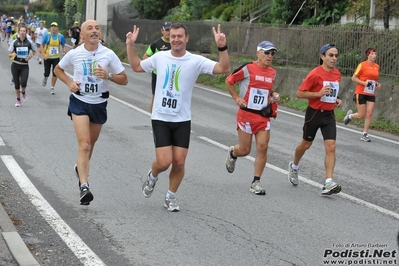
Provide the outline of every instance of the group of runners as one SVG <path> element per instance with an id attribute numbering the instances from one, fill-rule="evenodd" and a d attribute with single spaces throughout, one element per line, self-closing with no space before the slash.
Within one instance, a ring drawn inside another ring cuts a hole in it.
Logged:
<path id="1" fill-rule="evenodd" d="M 47 84 L 48 77 L 52 71 L 50 94 L 55 95 L 54 87 L 58 78 L 54 73 L 54 68 L 58 63 L 62 55 L 66 55 L 66 40 L 63 34 L 58 32 L 58 22 L 51 22 L 49 31 L 45 26 L 45 21 L 40 21 L 38 24 L 35 16 L 32 20 L 30 18 L 25 22 L 22 16 L 17 22 L 12 17 L 5 19 L 5 34 L 3 38 L 8 44 L 9 58 L 12 60 L 11 69 L 12 78 L 9 84 L 14 85 L 16 97 L 15 107 L 21 107 L 21 101 L 27 101 L 28 99 L 26 91 L 29 74 L 29 66 L 28 62 L 36 55 L 37 62 L 44 65 L 44 71 L 42 85 L 44 88 Z M 22 92 L 22 98 L 19 96 Z M 7 18 L 4 14 L 2 17 Z"/>
<path id="2" fill-rule="evenodd" d="M 152 85 L 153 101 L 151 105 L 151 117 L 155 150 L 155 158 L 142 186 L 142 193 L 147 198 L 152 195 L 159 175 L 171 167 L 169 175 L 169 187 L 165 197 L 164 206 L 169 211 L 179 211 L 176 194 L 185 174 L 185 162 L 189 147 L 191 127 L 191 103 L 192 91 L 197 78 L 201 73 L 212 74 L 228 74 L 225 83 L 228 90 L 238 108 L 236 119 L 236 127 L 238 135 L 238 143 L 228 149 L 225 165 L 228 172 L 234 173 L 236 160 L 249 154 L 253 136 L 256 142 L 256 155 L 253 178 L 249 190 L 258 196 L 267 194 L 260 182 L 267 160 L 268 145 L 270 138 L 271 118 L 276 116 L 276 108 L 280 98 L 278 93 L 273 90 L 276 72 L 271 66 L 278 49 L 269 41 L 263 41 L 258 44 L 255 52 L 256 60 L 243 64 L 231 73 L 226 37 L 219 26 L 212 29 L 219 55 L 219 61 L 214 61 L 202 56 L 191 53 L 185 49 L 189 38 L 187 27 L 181 23 L 164 22 L 161 29 L 162 37 L 150 45 L 142 59 L 137 54 L 134 48 L 139 31 L 138 27 L 134 26 L 132 32 L 126 33 L 126 46 L 129 63 L 133 71 L 152 73 Z M 68 114 L 72 119 L 78 141 L 78 154 L 74 170 L 78 179 L 80 192 L 80 203 L 88 206 L 94 197 L 89 188 L 88 178 L 90 161 L 94 146 L 99 136 L 102 126 L 107 120 L 107 103 L 110 81 L 125 86 L 128 81 L 120 60 L 113 51 L 101 44 L 101 34 L 99 24 L 94 20 L 88 20 L 82 24 L 79 36 L 83 37 L 81 42 L 73 37 L 76 48 L 65 54 L 65 39 L 58 31 L 58 24 L 54 22 L 50 24 L 51 28 L 50 33 L 46 33 L 39 45 L 35 46 L 25 37 L 28 31 L 26 26 L 19 27 L 19 37 L 9 45 L 10 57 L 13 61 L 12 69 L 17 99 L 16 106 L 20 106 L 20 85 L 23 100 L 27 100 L 26 89 L 28 62 L 38 50 L 44 55 L 45 67 L 43 86 L 46 85 L 51 65 L 53 68 L 52 89 L 58 76 L 66 84 L 71 92 L 68 110 Z M 341 187 L 333 178 L 336 157 L 335 153 L 336 127 L 334 109 L 342 104 L 339 98 L 341 74 L 335 66 L 339 56 L 339 47 L 333 44 L 326 44 L 319 49 L 320 65 L 311 71 L 303 81 L 296 94 L 298 98 L 308 99 L 308 107 L 306 111 L 302 140 L 295 150 L 293 159 L 288 166 L 288 180 L 294 187 L 298 185 L 299 162 L 305 153 L 311 147 L 319 128 L 323 136 L 326 154 L 324 161 L 326 175 L 321 195 L 339 194 Z M 379 66 L 375 62 L 377 52 L 375 48 L 369 48 L 366 52 L 367 60 L 359 65 L 351 79 L 358 84 L 354 98 L 358 108 L 358 113 L 348 112 L 344 122 L 348 124 L 351 120 L 372 113 L 375 100 L 375 90 L 382 88 L 378 81 Z M 64 72 L 67 67 L 73 67 L 74 77 L 72 81 Z M 370 142 L 366 131 L 360 139 Z M 365 132 L 369 127 L 365 122 Z M 235 84 L 240 88 L 238 93 Z M 60 61 L 61 54 L 65 55 Z"/>

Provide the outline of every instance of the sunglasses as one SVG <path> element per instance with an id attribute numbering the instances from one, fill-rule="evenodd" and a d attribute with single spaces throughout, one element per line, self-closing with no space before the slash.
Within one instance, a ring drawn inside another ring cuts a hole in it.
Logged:
<path id="1" fill-rule="evenodd" d="M 270 53 L 273 57 L 274 56 L 276 52 L 273 50 L 272 51 L 268 50 L 269 51 L 264 51 L 265 56 L 266 55 L 270 55 Z"/>
<path id="2" fill-rule="evenodd" d="M 333 57 L 338 58 L 339 56 L 339 54 L 337 54 L 329 53 L 328 55 L 329 57 Z"/>

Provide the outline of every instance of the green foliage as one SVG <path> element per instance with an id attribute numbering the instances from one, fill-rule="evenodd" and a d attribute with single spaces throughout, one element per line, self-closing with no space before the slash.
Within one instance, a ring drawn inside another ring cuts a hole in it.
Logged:
<path id="1" fill-rule="evenodd" d="M 137 10 L 140 15 L 139 16 L 140 18 L 145 19 L 159 20 L 164 18 L 167 14 L 169 10 L 179 5 L 180 2 L 177 0 L 162 1 L 156 0 L 132 0 L 131 5 L 133 8 Z"/>
<path id="2" fill-rule="evenodd" d="M 166 21 L 167 20 L 174 21 L 186 21 L 190 20 L 191 16 L 191 14 L 188 6 L 184 4 L 182 6 L 173 8 L 170 10 L 169 11 L 167 16 L 165 16 Z"/>
<path id="3" fill-rule="evenodd" d="M 322 25 L 326 25 L 339 22 L 341 16 L 345 14 L 350 8 L 347 2 L 348 1 L 343 1 L 339 2 L 337 1 L 336 3 L 330 4 L 327 6 L 320 6 L 319 10 L 318 11 L 318 15 L 316 20 Z M 330 2 L 332 1 L 327 1 Z"/>
<path id="4" fill-rule="evenodd" d="M 273 16 L 272 22 L 274 23 L 285 24 L 289 24 L 294 17 L 296 12 L 299 8 L 301 4 L 297 1 L 285 0 L 274 0 L 272 1 L 271 14 L 272 18 Z"/>
<path id="5" fill-rule="evenodd" d="M 47 17 L 56 17 L 58 14 L 54 12 L 42 11 L 38 11 L 40 12 L 36 12 L 35 15 L 40 18 Z"/>
<path id="6" fill-rule="evenodd" d="M 399 127 L 398 125 L 393 123 L 387 119 L 381 117 L 376 120 L 372 121 L 370 127 L 379 130 L 381 130 L 396 134 L 399 133 Z"/>
<path id="7" fill-rule="evenodd" d="M 24 5 L 19 4 L 17 5 L 2 5 L 0 10 L 1 10 L 2 13 L 8 14 L 18 12 L 25 13 L 24 9 Z"/>
<path id="8" fill-rule="evenodd" d="M 219 19 L 222 14 L 226 8 L 227 8 L 231 5 L 228 3 L 223 3 L 219 5 L 213 10 L 213 17 Z"/>
<path id="9" fill-rule="evenodd" d="M 191 15 L 191 19 L 196 20 L 205 19 L 203 15 L 203 10 L 206 9 L 212 10 L 213 2 L 212 0 L 204 0 L 200 1 L 196 0 L 187 0 L 185 1 L 184 1 L 186 6 L 188 7 L 190 11 L 189 11 Z M 212 17 L 208 17 L 208 19 L 210 18 Z"/>
<path id="10" fill-rule="evenodd" d="M 85 1 L 86 0 L 77 0 L 77 8 L 78 12 L 83 13 L 83 9 Z"/>
<path id="11" fill-rule="evenodd" d="M 64 12 L 64 0 L 52 0 L 51 3 L 52 7 L 54 11 L 55 12 L 60 14 Z"/>
<path id="12" fill-rule="evenodd" d="M 78 0 L 66 0 L 65 3 L 65 11 L 66 21 L 66 25 L 68 29 L 73 25 L 75 20 L 80 21 L 82 16 L 80 12 L 78 12 Z"/>
<path id="13" fill-rule="evenodd" d="M 225 8 L 221 16 L 220 15 L 220 20 L 223 21 L 229 21 L 234 20 L 234 14 L 236 7 L 234 6 L 230 6 L 226 8 Z"/>

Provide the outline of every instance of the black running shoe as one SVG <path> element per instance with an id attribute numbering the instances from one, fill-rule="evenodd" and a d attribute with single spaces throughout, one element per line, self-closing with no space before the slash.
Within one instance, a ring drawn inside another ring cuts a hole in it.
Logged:
<path id="1" fill-rule="evenodd" d="M 94 198 L 93 194 L 92 194 L 87 186 L 85 186 L 81 188 L 80 197 L 80 204 L 83 205 L 89 205 L 90 203 Z"/>

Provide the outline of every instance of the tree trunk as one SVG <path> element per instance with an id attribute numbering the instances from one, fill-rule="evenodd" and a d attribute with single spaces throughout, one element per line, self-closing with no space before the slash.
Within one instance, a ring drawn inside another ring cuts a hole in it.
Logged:
<path id="1" fill-rule="evenodd" d="M 390 0 L 386 0 L 385 2 L 384 9 L 383 22 L 384 20 L 384 29 L 389 29 L 389 21 L 390 5 Z"/>

